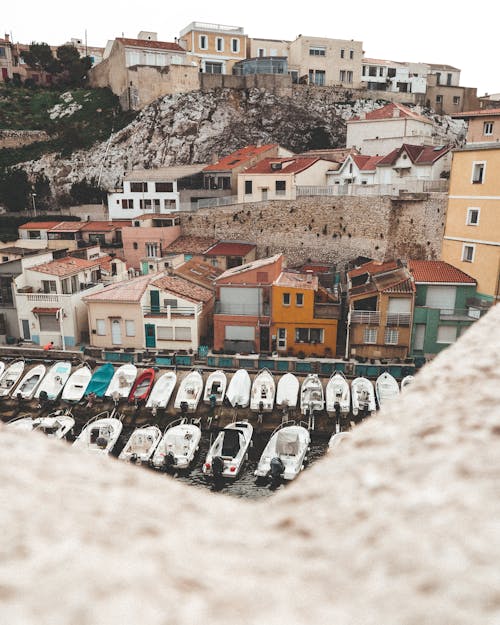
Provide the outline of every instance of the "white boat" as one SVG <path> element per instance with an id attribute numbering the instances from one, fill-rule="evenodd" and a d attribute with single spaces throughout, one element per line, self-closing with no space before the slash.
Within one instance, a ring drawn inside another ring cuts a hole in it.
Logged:
<path id="1" fill-rule="evenodd" d="M 74 447 L 100 454 L 109 454 L 112 450 L 118 439 L 123 427 L 121 420 L 109 416 L 109 413 L 105 412 L 97 415 L 85 425 L 80 434 L 73 444 Z"/>
<path id="2" fill-rule="evenodd" d="M 35 418 L 33 421 L 33 429 L 44 433 L 50 438 L 61 439 L 65 438 L 75 425 L 75 421 L 71 414 L 62 410 L 58 410 L 44 417 Z"/>
<path id="3" fill-rule="evenodd" d="M 274 481 L 281 479 L 291 481 L 303 470 L 310 443 L 309 430 L 293 422 L 287 422 L 275 429 L 263 451 L 254 475 L 263 478 L 269 478 Z"/>
<path id="4" fill-rule="evenodd" d="M 8 421 L 5 425 L 6 428 L 22 431 L 32 431 L 34 426 L 33 425 L 34 419 L 30 416 L 21 416 Z"/>
<path id="5" fill-rule="evenodd" d="M 395 399 L 399 395 L 400 391 L 397 381 L 390 373 L 384 371 L 377 379 L 375 383 L 375 390 L 379 408 Z"/>
<path id="6" fill-rule="evenodd" d="M 41 382 L 46 372 L 46 366 L 40 363 L 28 371 L 24 376 L 13 394 L 16 397 L 23 399 L 31 399 Z"/>
<path id="7" fill-rule="evenodd" d="M 21 377 L 25 367 L 25 362 L 21 359 L 10 364 L 5 370 L 0 379 L 0 397 L 8 397 Z"/>
<path id="8" fill-rule="evenodd" d="M 220 431 L 210 448 L 202 468 L 202 472 L 207 476 L 211 476 L 218 479 L 223 478 L 236 478 L 239 474 L 247 458 L 248 450 L 250 446 L 253 432 L 253 428 L 251 424 L 245 421 L 232 423 Z"/>
<path id="9" fill-rule="evenodd" d="M 301 387 L 300 399 L 301 411 L 302 415 L 311 415 L 315 412 L 323 410 L 324 406 L 324 393 L 322 384 L 317 374 L 308 374 L 304 380 Z"/>
<path id="10" fill-rule="evenodd" d="M 376 410 L 374 387 L 371 381 L 363 377 L 359 377 L 354 379 L 351 383 L 352 411 L 353 415 L 357 416 L 360 411 L 370 414 Z"/>
<path id="11" fill-rule="evenodd" d="M 251 380 L 247 370 L 243 369 L 238 369 L 233 375 L 227 388 L 226 395 L 227 399 L 234 408 L 239 407 L 244 408 L 248 407 L 250 400 Z"/>
<path id="12" fill-rule="evenodd" d="M 203 402 L 209 404 L 215 401 L 215 405 L 221 405 L 224 399 L 227 385 L 227 377 L 223 370 L 217 370 L 209 374 L 206 382 Z"/>
<path id="13" fill-rule="evenodd" d="M 44 399 L 54 401 L 59 397 L 70 375 L 72 366 L 70 361 L 58 361 L 50 368 L 37 389 L 34 396 L 36 398 Z"/>
<path id="14" fill-rule="evenodd" d="M 300 385 L 299 381 L 293 373 L 285 373 L 279 380 L 277 385 L 276 400 L 276 406 L 280 408 L 296 408 L 298 400 Z"/>
<path id="15" fill-rule="evenodd" d="M 137 375 L 137 367 L 130 362 L 119 367 L 115 372 L 105 393 L 105 397 L 110 397 L 116 400 L 127 398 L 131 390 Z"/>
<path id="16" fill-rule="evenodd" d="M 351 437 L 351 432 L 339 432 L 332 435 L 329 441 L 327 452 L 334 452 L 339 446 L 344 444 L 344 441 Z"/>
<path id="17" fill-rule="evenodd" d="M 201 431 L 199 427 L 193 424 L 187 423 L 185 419 L 181 419 L 172 423 L 165 431 L 163 437 L 156 449 L 151 463 L 154 468 L 165 470 L 169 468 L 176 470 L 185 470 L 189 468 L 193 461 L 201 440 Z"/>
<path id="18" fill-rule="evenodd" d="M 150 424 L 145 426 L 136 428 L 131 435 L 119 456 L 119 459 L 139 464 L 145 462 L 149 461 L 162 437 L 162 431 L 156 426 Z"/>
<path id="19" fill-rule="evenodd" d="M 325 392 L 326 398 L 326 410 L 329 415 L 335 415 L 338 413 L 344 415 L 349 413 L 350 409 L 350 387 L 344 375 L 339 371 L 335 371 L 327 383 Z"/>
<path id="20" fill-rule="evenodd" d="M 75 370 L 70 376 L 63 390 L 61 398 L 64 401 L 73 403 L 77 403 L 82 399 L 92 376 L 92 372 L 90 368 L 87 364 L 84 364 Z"/>
<path id="21" fill-rule="evenodd" d="M 196 370 L 192 370 L 182 379 L 175 399 L 174 405 L 175 409 L 183 410 L 185 407 L 187 412 L 192 412 L 196 411 L 198 405 L 202 395 L 204 386 L 202 376 L 200 372 Z"/>
<path id="22" fill-rule="evenodd" d="M 6 366 L 4 362 L 2 361 L 0 361 L 0 377 L 2 376 L 5 370 Z"/>
<path id="23" fill-rule="evenodd" d="M 172 395 L 174 389 L 177 381 L 177 374 L 173 371 L 168 371 L 160 376 L 154 385 L 146 404 L 146 408 L 152 408 L 153 410 L 166 408 Z"/>
<path id="24" fill-rule="evenodd" d="M 412 375 L 408 375 L 404 377 L 401 382 L 401 390 L 411 385 L 413 382 L 415 378 L 416 377 Z M 0 387 L 1 385 L 1 379 L 0 381 Z"/>
<path id="25" fill-rule="evenodd" d="M 269 412 L 273 410 L 276 387 L 273 376 L 268 369 L 264 368 L 257 375 L 254 379 L 251 390 L 250 408 L 252 411 Z"/>

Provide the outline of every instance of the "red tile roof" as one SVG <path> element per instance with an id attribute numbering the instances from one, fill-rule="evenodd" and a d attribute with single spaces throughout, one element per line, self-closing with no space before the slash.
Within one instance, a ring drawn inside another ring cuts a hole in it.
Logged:
<path id="1" fill-rule="evenodd" d="M 412 279 L 411 278 L 405 279 L 400 282 L 391 285 L 385 288 L 381 288 L 381 292 L 387 293 L 398 294 L 404 294 L 411 293 L 415 292 L 415 285 Z"/>
<path id="2" fill-rule="evenodd" d="M 319 158 L 297 157 L 287 157 L 285 158 L 266 158 L 262 160 L 254 166 L 246 170 L 243 174 L 270 174 L 274 175 L 293 174 L 302 172 L 320 160 Z M 281 163 L 283 169 L 273 169 L 271 165 L 277 163 Z"/>
<path id="3" fill-rule="evenodd" d="M 37 266 L 31 267 L 28 270 L 35 271 L 47 274 L 62 277 L 100 266 L 99 259 L 96 259 L 91 261 L 69 256 Z"/>
<path id="4" fill-rule="evenodd" d="M 353 155 L 352 158 L 356 164 L 360 171 L 371 171 L 375 170 L 377 165 L 383 158 L 382 156 Z"/>
<path id="5" fill-rule="evenodd" d="M 224 272 L 220 269 L 206 262 L 192 259 L 177 267 L 174 271 L 174 275 L 182 278 L 188 281 L 203 287 L 209 290 L 213 290 L 216 278 Z"/>
<path id="6" fill-rule="evenodd" d="M 414 277 L 416 283 L 420 283 L 477 284 L 476 280 L 464 272 L 444 261 L 422 260 L 409 260 L 409 266 L 410 270 Z"/>
<path id="7" fill-rule="evenodd" d="M 385 272 L 386 271 L 390 271 L 398 267 L 397 261 L 391 261 L 385 262 L 373 260 L 366 263 L 348 272 L 349 277 L 352 278 L 362 275 L 366 273 L 372 275 Z"/>
<path id="8" fill-rule="evenodd" d="M 163 250 L 164 254 L 176 253 L 195 254 L 202 254 L 217 242 L 216 239 L 207 237 L 187 236 L 180 236 Z"/>
<path id="9" fill-rule="evenodd" d="M 216 244 L 205 252 L 205 256 L 244 256 L 256 248 L 256 244 L 245 243 L 221 242 Z"/>
<path id="10" fill-rule="evenodd" d="M 466 119 L 474 117 L 491 116 L 495 117 L 500 116 L 500 108 L 491 108 L 485 109 L 478 110 L 459 113 L 451 115 L 451 117 L 456 118 L 462 118 Z"/>
<path id="11" fill-rule="evenodd" d="M 33 222 L 28 222 L 20 226 L 19 225 L 19 229 L 35 229 L 37 230 L 46 229 L 48 230 L 58 225 L 61 221 L 41 221 L 43 222 L 31 221 Z"/>
<path id="12" fill-rule="evenodd" d="M 209 302 L 214 296 L 214 292 L 188 281 L 183 278 L 176 276 L 162 276 L 151 282 L 151 286 L 156 286 L 162 289 L 176 294 L 183 298 L 187 299 L 193 302 Z"/>
<path id="13" fill-rule="evenodd" d="M 347 121 L 347 123 L 358 122 L 356 121 L 393 119 L 404 118 L 409 118 L 427 123 L 432 123 L 430 120 L 423 116 L 416 113 L 411 109 L 403 105 L 396 103 L 390 103 L 373 111 L 366 113 L 365 119 L 362 119 L 358 116 Z M 395 118 L 394 111 L 399 109 L 399 115 Z"/>
<path id="14" fill-rule="evenodd" d="M 401 148 L 397 148 L 379 160 L 378 165 L 382 166 L 387 165 L 393 165 L 401 155 L 403 152 L 407 153 L 412 163 L 421 165 L 432 164 L 438 160 L 450 151 L 451 146 L 421 146 L 409 144 L 402 144 Z"/>
<path id="15" fill-rule="evenodd" d="M 275 281 L 274 285 L 282 287 L 316 291 L 318 288 L 318 277 L 310 273 L 297 272 L 284 270 Z"/>
<path id="16" fill-rule="evenodd" d="M 245 164 L 250 165 L 249 161 L 253 158 L 266 152 L 273 148 L 279 146 L 276 144 L 267 144 L 262 146 L 250 145 L 240 149 L 221 159 L 216 163 L 208 166 L 204 168 L 203 172 L 216 171 L 228 171 L 240 166 L 244 166 Z"/>
<path id="17" fill-rule="evenodd" d="M 116 40 L 126 46 L 131 47 L 136 47 L 156 49 L 167 50 L 181 52 L 185 53 L 187 51 L 176 43 L 157 41 L 138 39 L 125 38 L 121 37 L 122 38 L 116 38 Z"/>
<path id="18" fill-rule="evenodd" d="M 113 302 L 136 303 L 140 301 L 148 285 L 158 274 L 150 274 L 129 280 L 125 280 L 111 285 L 95 293 L 88 295 L 83 298 L 85 302 Z"/>
<path id="19" fill-rule="evenodd" d="M 84 226 L 80 229 L 83 231 L 100 232 L 111 232 L 123 227 L 131 226 L 131 220 L 123 220 L 121 221 L 91 221 L 85 222 Z"/>
<path id="20" fill-rule="evenodd" d="M 58 222 L 52 229 L 51 227 L 50 231 L 60 232 L 58 231 L 72 232 L 79 231 L 83 229 L 86 223 L 87 222 L 78 222 L 74 221 L 67 222 L 66 220 L 62 222 Z"/>

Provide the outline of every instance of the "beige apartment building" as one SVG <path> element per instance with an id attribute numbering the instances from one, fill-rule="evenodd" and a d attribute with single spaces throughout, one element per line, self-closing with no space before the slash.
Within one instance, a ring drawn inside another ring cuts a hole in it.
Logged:
<path id="1" fill-rule="evenodd" d="M 199 71 L 204 73 L 221 74 L 232 74 L 232 68 L 235 63 L 246 58 L 247 44 L 247 37 L 242 27 L 198 22 L 192 22 L 181 31 L 178 43 L 188 52 L 188 59 L 199 67 Z"/>
<path id="2" fill-rule="evenodd" d="M 248 38 L 247 43 L 247 58 L 270 57 L 289 57 L 289 51 L 290 41 L 284 40 L 267 39 L 257 38 Z"/>

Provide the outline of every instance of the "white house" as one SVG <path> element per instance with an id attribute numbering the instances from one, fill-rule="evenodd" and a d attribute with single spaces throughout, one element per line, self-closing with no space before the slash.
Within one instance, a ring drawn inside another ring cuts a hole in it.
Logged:
<path id="1" fill-rule="evenodd" d="M 377 163 L 384 157 L 380 156 L 372 156 L 353 154 L 349 154 L 337 170 L 329 170 L 327 173 L 327 181 L 328 185 L 345 185 L 356 184 L 369 185 L 376 184 L 377 180 Z"/>

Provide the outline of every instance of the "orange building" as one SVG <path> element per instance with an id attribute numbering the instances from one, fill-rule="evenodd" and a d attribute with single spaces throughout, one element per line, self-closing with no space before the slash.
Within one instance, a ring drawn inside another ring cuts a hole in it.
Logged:
<path id="1" fill-rule="evenodd" d="M 284 270 L 272 286 L 272 316 L 271 329 L 274 349 L 282 354 L 298 355 L 328 357 L 335 356 L 337 339 L 338 323 L 340 316 L 340 301 L 328 291 L 319 285 L 318 278 L 311 272 L 304 273 Z"/>

